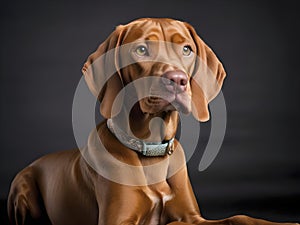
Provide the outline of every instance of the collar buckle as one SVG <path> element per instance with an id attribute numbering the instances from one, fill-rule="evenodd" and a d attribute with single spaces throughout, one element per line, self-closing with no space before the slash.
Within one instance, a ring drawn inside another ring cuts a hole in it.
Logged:
<path id="1" fill-rule="evenodd" d="M 174 139 L 173 137 L 172 141 L 171 143 L 171 139 L 168 143 L 168 145 L 166 151 L 168 155 L 172 155 L 174 151 Z"/>

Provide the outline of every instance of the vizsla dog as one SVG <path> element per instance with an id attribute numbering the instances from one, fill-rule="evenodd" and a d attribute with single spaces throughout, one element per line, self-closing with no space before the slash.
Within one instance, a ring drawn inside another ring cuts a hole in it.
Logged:
<path id="1" fill-rule="evenodd" d="M 219 92 L 225 76 L 224 68 L 213 52 L 198 36 L 192 26 L 184 22 L 170 19 L 145 18 L 134 21 L 126 25 L 118 26 L 113 32 L 88 59 L 82 69 L 86 83 L 91 91 L 101 101 L 100 112 L 107 119 L 98 125 L 90 135 L 85 150 L 74 150 L 55 153 L 40 158 L 21 171 L 12 182 L 8 200 L 8 211 L 10 220 L 14 225 L 39 223 L 40 218 L 46 216 L 51 224 L 58 225 L 133 225 L 162 225 L 166 224 L 179 225 L 189 224 L 210 225 L 276 225 L 276 223 L 240 215 L 220 220 L 207 220 L 202 217 L 190 183 L 185 162 L 185 156 L 182 148 L 175 136 L 181 111 L 186 114 L 192 113 L 198 121 L 207 121 L 209 117 L 208 104 Z M 119 94 L 126 87 L 132 89 Z"/>

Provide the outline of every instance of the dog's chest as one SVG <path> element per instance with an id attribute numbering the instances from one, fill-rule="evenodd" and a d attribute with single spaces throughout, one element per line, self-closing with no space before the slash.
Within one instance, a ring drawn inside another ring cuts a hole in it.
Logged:
<path id="1" fill-rule="evenodd" d="M 164 192 L 164 191 L 157 192 L 155 191 L 150 191 L 147 195 L 149 199 L 151 202 L 151 207 L 149 210 L 151 216 L 148 217 L 145 222 L 145 225 L 158 225 L 162 223 L 165 219 L 164 210 L 165 207 L 167 202 L 172 200 L 173 198 L 173 196 L 171 192 L 169 191 Z"/>

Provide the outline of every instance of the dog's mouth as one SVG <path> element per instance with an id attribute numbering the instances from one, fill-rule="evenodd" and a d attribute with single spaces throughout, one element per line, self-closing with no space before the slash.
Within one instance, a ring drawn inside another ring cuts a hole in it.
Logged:
<path id="1" fill-rule="evenodd" d="M 153 111 L 159 112 L 162 111 L 173 111 L 175 110 L 180 111 L 186 114 L 190 113 L 191 111 L 191 100 L 190 96 L 186 93 L 185 92 L 181 93 L 174 93 L 165 91 L 163 92 L 155 92 L 153 91 L 150 96 L 144 99 L 144 101 L 147 107 L 146 111 L 150 110 L 151 112 L 149 113 L 153 113 Z"/>
<path id="2" fill-rule="evenodd" d="M 154 114 L 169 111 L 178 111 L 187 114 L 191 112 L 191 94 L 189 84 L 188 76 L 183 71 L 179 70 L 170 70 L 159 76 L 154 76 L 154 78 L 145 80 L 143 84 L 136 86 L 137 94 L 138 96 L 147 95 L 147 97 L 139 98 L 140 105 L 141 111 L 145 113 Z"/>

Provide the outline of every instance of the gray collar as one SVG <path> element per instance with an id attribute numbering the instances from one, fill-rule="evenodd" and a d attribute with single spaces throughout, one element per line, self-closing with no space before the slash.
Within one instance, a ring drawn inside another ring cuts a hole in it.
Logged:
<path id="1" fill-rule="evenodd" d="M 107 122 L 107 126 L 109 129 L 123 145 L 140 153 L 145 156 L 163 156 L 167 154 L 170 155 L 173 153 L 174 149 L 174 138 L 164 143 L 150 142 L 145 142 L 142 140 L 135 138 L 132 137 L 127 134 L 117 126 L 113 125 L 112 119 L 108 119 Z"/>

